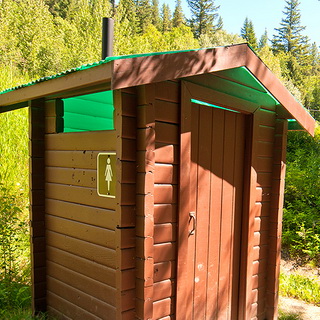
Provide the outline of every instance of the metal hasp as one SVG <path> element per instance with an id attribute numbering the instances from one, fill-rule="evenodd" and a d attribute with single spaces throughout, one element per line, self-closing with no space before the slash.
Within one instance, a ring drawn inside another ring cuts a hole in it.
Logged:
<path id="1" fill-rule="evenodd" d="M 114 20 L 110 18 L 106 18 L 104 17 L 102 21 L 102 60 L 113 55 L 113 47 L 114 29 Z"/>

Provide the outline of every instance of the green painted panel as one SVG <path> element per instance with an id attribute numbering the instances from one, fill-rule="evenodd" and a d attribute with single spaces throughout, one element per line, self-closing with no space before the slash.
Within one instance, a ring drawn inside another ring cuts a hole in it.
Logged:
<path id="1" fill-rule="evenodd" d="M 202 105 L 211 107 L 224 110 L 236 113 L 240 113 L 240 112 L 226 108 L 219 106 L 204 102 L 199 100 L 193 99 L 191 99 L 192 104 L 193 103 Z"/>
<path id="2" fill-rule="evenodd" d="M 63 99 L 63 119 L 64 127 L 63 132 L 91 131 L 104 130 L 114 130 L 114 116 L 113 95 L 113 91 L 105 91 L 102 92 Z"/>

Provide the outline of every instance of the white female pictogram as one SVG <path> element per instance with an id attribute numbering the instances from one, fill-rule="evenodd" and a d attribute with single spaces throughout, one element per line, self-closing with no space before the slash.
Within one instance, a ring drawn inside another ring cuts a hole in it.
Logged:
<path id="1" fill-rule="evenodd" d="M 107 183 L 108 187 L 108 193 L 110 190 L 110 184 L 112 181 L 113 176 L 112 169 L 110 162 L 111 162 L 110 157 L 109 158 L 108 156 L 107 161 L 105 172 L 105 179 Z"/>

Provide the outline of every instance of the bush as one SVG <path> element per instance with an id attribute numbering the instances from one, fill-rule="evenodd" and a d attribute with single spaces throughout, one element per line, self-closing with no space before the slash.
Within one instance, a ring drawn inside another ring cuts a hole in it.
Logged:
<path id="1" fill-rule="evenodd" d="M 320 164 L 320 126 L 316 131 L 315 138 L 310 137 L 308 134 L 300 132 L 289 132 L 288 137 L 287 160 L 287 170 L 285 192 L 284 214 L 283 225 L 283 246 L 290 254 L 294 258 L 298 259 L 302 262 L 312 261 L 316 264 L 320 264 Z"/>
<path id="2" fill-rule="evenodd" d="M 315 304 L 320 306 L 320 285 L 315 279 L 297 274 L 292 274 L 288 275 L 284 274 L 280 274 L 280 293 L 282 296 L 286 296 L 295 298 L 306 301 L 306 302 Z"/>
<path id="3" fill-rule="evenodd" d="M 23 211 L 18 205 L 20 201 L 15 195 L 11 194 L 9 189 L 0 184 L 0 259 L 0 316 L 8 309 L 17 307 L 21 308 L 30 305 L 31 295 L 29 284 L 30 280 L 30 267 L 28 251 L 29 244 L 28 237 L 28 224 L 22 213 Z"/>

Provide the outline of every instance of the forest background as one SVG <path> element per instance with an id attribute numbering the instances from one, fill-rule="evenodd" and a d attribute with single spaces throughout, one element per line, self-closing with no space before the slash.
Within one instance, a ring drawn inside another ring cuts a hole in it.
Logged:
<path id="1" fill-rule="evenodd" d="M 258 40 L 250 17 L 246 18 L 238 34 L 233 34 L 224 29 L 222 17 L 214 0 L 187 0 L 191 13 L 190 19 L 186 19 L 180 0 L 175 1 L 174 11 L 165 3 L 160 8 L 158 0 L 107 0 L 0 0 L 0 91 L 36 79 L 99 60 L 101 52 L 101 17 L 111 17 L 115 19 L 114 55 L 122 55 L 139 53 L 203 48 L 247 42 L 256 53 L 289 90 L 302 105 L 306 107 L 315 119 L 320 120 L 320 55 L 316 43 L 312 43 L 304 33 L 298 0 L 283 0 L 283 18 L 279 25 L 275 25 L 274 34 L 269 36 L 266 32 Z M 8 291 L 7 286 L 0 286 L 0 308 L 16 299 L 18 304 L 28 300 L 28 293 L 25 284 L 30 283 L 28 196 L 28 109 L 22 109 L 0 115 L 0 283 L 20 283 Z M 315 139 L 302 132 L 289 133 L 287 164 L 287 173 L 283 233 L 283 247 L 290 256 L 304 263 L 320 264 L 320 134 L 318 126 Z"/>

